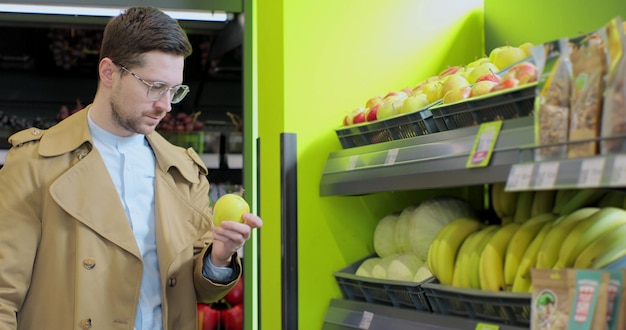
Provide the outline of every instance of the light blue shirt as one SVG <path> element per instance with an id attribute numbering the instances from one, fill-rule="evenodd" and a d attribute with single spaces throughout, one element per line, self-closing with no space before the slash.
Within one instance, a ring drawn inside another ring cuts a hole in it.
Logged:
<path id="1" fill-rule="evenodd" d="M 88 115 L 89 127 L 96 148 L 101 155 L 119 195 L 131 225 L 143 262 L 143 271 L 134 330 L 150 330 L 163 329 L 159 267 L 156 245 L 155 224 L 155 204 L 154 195 L 156 162 L 154 154 L 144 135 L 139 134 L 128 137 L 122 137 L 112 134 L 97 126 Z M 231 268 L 213 266 L 208 255 L 205 258 L 203 272 L 204 276 L 215 281 L 227 281 L 231 279 L 233 272 Z"/>

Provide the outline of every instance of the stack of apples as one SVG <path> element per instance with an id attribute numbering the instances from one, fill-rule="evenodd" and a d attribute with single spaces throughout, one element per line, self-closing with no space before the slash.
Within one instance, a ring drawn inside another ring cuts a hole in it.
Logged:
<path id="1" fill-rule="evenodd" d="M 343 117 L 343 126 L 347 126 L 380 120 L 394 116 L 418 111 L 423 109 L 428 105 L 440 100 L 445 104 L 454 103 L 500 90 L 511 88 L 537 80 L 537 69 L 530 59 L 530 50 L 534 45 L 528 41 L 518 46 L 507 45 L 494 48 L 488 55 L 475 60 L 466 65 L 457 65 L 446 68 L 437 75 L 425 79 L 414 86 L 405 88 L 382 95 L 369 98 L 363 106 L 358 106 Z M 501 73 L 505 68 L 507 73 Z"/>

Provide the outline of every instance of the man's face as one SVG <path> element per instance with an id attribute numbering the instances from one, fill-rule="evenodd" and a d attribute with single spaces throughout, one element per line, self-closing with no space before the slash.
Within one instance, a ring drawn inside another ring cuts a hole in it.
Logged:
<path id="1" fill-rule="evenodd" d="M 119 67 L 117 83 L 113 85 L 110 101 L 112 123 L 116 130 L 116 134 L 123 136 L 129 136 L 135 134 L 150 134 L 167 112 L 171 111 L 171 92 L 167 91 L 159 101 L 150 100 L 147 95 L 149 87 L 146 83 L 136 77 L 139 77 L 148 83 L 161 82 L 174 86 L 183 83 L 184 57 L 155 51 L 144 54 L 144 66 L 128 68 L 135 76 Z"/>

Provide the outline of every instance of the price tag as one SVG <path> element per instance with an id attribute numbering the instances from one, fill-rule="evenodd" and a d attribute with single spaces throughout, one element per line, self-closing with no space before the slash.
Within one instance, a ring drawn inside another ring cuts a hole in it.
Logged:
<path id="1" fill-rule="evenodd" d="M 596 158 L 586 159 L 582 161 L 581 168 L 580 172 L 577 186 L 582 188 L 583 187 L 598 187 L 600 184 L 603 175 L 605 162 L 605 158 Z"/>
<path id="2" fill-rule="evenodd" d="M 613 186 L 626 186 L 626 156 L 617 156 L 614 161 L 613 169 L 611 175 L 611 179 L 609 184 Z"/>
<path id="3" fill-rule="evenodd" d="M 395 149 L 390 149 L 387 153 L 386 159 L 385 161 L 385 165 L 393 165 L 396 161 L 399 152 L 399 148 L 393 148 Z"/>
<path id="4" fill-rule="evenodd" d="M 472 150 L 468 158 L 466 165 L 467 168 L 478 167 L 484 167 L 488 166 L 490 160 L 502 125 L 502 121 L 494 121 L 492 122 L 482 123 L 479 128 Z"/>
<path id="5" fill-rule="evenodd" d="M 363 314 L 361 321 L 359 325 L 359 329 L 369 329 L 374 316 L 374 314 L 370 312 L 366 311 L 364 311 Z"/>
<path id="6" fill-rule="evenodd" d="M 349 158 L 347 169 L 349 171 L 355 169 L 358 159 L 358 155 L 354 155 Z"/>
<path id="7" fill-rule="evenodd" d="M 514 191 L 527 190 L 530 186 L 531 181 L 534 168 L 534 164 L 516 164 L 512 166 L 505 187 L 505 191 Z"/>
<path id="8" fill-rule="evenodd" d="M 475 330 L 498 330 L 500 329 L 498 325 L 483 323 L 477 323 Z"/>
<path id="9" fill-rule="evenodd" d="M 535 181 L 534 188 L 539 189 L 553 189 L 557 178 L 560 162 L 547 162 L 545 163 L 540 163 L 538 167 L 536 176 L 535 177 Z"/>

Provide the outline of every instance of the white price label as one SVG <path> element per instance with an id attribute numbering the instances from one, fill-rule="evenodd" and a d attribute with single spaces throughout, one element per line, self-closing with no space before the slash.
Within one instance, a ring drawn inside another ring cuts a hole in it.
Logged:
<path id="1" fill-rule="evenodd" d="M 359 329 L 369 329 L 374 316 L 374 315 L 372 312 L 364 311 L 363 314 L 361 321 L 359 325 Z"/>
<path id="2" fill-rule="evenodd" d="M 359 156 L 358 155 L 354 155 L 349 158 L 347 169 L 348 171 L 351 170 L 355 169 L 358 159 Z"/>
<path id="3" fill-rule="evenodd" d="M 613 169 L 611 175 L 611 179 L 609 184 L 613 186 L 626 186 L 626 156 L 617 156 L 614 161 Z"/>
<path id="4" fill-rule="evenodd" d="M 600 184 L 603 175 L 605 162 L 605 157 L 598 158 L 586 159 L 582 161 L 581 168 L 578 180 L 578 187 L 598 187 Z"/>
<path id="5" fill-rule="evenodd" d="M 506 184 L 505 191 L 512 191 L 527 190 L 530 186 L 531 181 L 534 168 L 534 164 L 514 164 L 511 168 Z"/>
<path id="6" fill-rule="evenodd" d="M 557 178 L 560 164 L 559 162 L 547 162 L 545 163 L 540 163 L 538 167 L 536 176 L 535 177 L 535 181 L 534 188 L 539 189 L 553 189 Z"/>
<path id="7" fill-rule="evenodd" d="M 393 148 L 395 149 L 390 149 L 387 153 L 386 159 L 385 161 L 385 165 L 393 165 L 396 161 L 399 152 L 399 148 Z"/>

